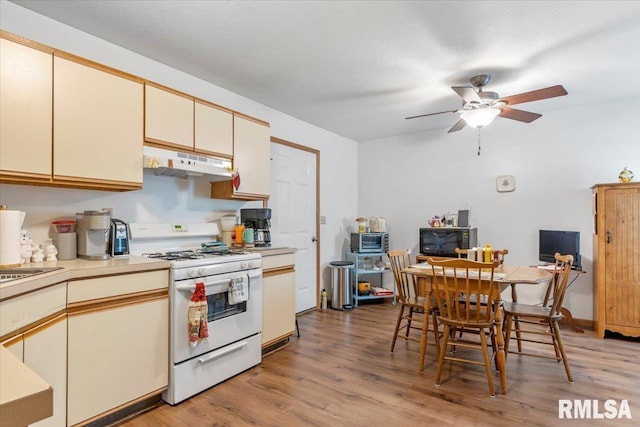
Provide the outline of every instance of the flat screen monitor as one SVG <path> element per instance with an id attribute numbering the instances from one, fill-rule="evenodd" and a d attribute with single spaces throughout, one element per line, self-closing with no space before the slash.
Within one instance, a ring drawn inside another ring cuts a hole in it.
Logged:
<path id="1" fill-rule="evenodd" d="M 539 260 L 544 262 L 555 263 L 555 253 L 560 253 L 564 255 L 572 255 L 574 258 L 572 269 L 581 270 L 580 241 L 580 232 L 572 231 L 548 230 L 539 230 Z"/>

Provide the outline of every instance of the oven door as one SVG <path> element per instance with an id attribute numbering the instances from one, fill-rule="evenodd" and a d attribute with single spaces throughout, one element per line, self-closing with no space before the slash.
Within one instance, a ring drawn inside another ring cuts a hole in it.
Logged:
<path id="1" fill-rule="evenodd" d="M 194 357 L 222 347 L 261 332 L 262 326 L 262 275 L 259 269 L 179 281 L 175 283 L 173 293 L 174 301 L 172 305 L 170 334 L 171 350 L 171 362 L 176 364 Z M 208 329 L 209 337 L 201 341 L 193 348 L 189 341 L 188 310 L 189 302 L 195 288 L 195 283 L 204 282 L 208 308 Z M 237 304 L 229 304 L 229 286 L 232 281 L 248 281 L 248 301 Z"/>

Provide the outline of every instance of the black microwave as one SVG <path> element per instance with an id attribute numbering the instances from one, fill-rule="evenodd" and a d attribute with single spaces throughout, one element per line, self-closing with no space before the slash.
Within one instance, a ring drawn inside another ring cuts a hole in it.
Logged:
<path id="1" fill-rule="evenodd" d="M 350 244 L 351 252 L 358 253 L 386 253 L 389 249 L 389 240 L 388 233 L 351 233 L 351 240 Z"/>
<path id="2" fill-rule="evenodd" d="M 478 246 L 477 237 L 477 228 L 461 228 L 439 227 L 433 228 L 419 228 L 419 247 L 420 253 L 424 255 L 441 256 L 449 256 L 453 257 L 457 256 L 454 248 L 469 249 Z"/>

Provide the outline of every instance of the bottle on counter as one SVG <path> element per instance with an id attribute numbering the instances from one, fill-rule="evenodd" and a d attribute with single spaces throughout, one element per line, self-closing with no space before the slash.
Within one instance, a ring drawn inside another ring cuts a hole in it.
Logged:
<path id="1" fill-rule="evenodd" d="M 487 243 L 485 246 L 484 251 L 484 261 L 485 263 L 489 263 L 492 262 L 492 253 L 491 244 Z"/>
<path id="2" fill-rule="evenodd" d="M 327 293 L 326 289 L 322 289 L 321 294 L 321 308 L 323 309 L 327 309 Z"/>

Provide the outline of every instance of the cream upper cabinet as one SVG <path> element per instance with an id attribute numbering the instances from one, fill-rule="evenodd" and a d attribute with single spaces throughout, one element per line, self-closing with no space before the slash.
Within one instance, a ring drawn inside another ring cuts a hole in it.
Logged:
<path id="1" fill-rule="evenodd" d="M 240 184 L 236 192 L 256 195 L 260 195 L 268 197 L 270 193 L 270 127 L 253 120 L 236 115 L 234 119 L 234 169 L 240 174 Z"/>
<path id="2" fill-rule="evenodd" d="M 54 180 L 63 181 L 80 181 L 102 185 L 111 183 L 115 186 L 140 188 L 142 183 L 143 165 L 143 85 L 141 81 L 83 64 L 55 56 L 54 61 L 54 114 L 53 118 L 54 142 Z"/>
<path id="3" fill-rule="evenodd" d="M 145 88 L 145 141 L 161 144 L 177 148 L 181 148 L 191 151 L 194 147 L 194 102 L 193 98 L 146 83 Z"/>
<path id="4" fill-rule="evenodd" d="M 27 175 L 34 180 L 50 180 L 52 163 L 52 141 L 51 137 L 52 121 L 52 55 L 2 38 L 0 42 L 0 177 L 4 178 Z"/>
<path id="5" fill-rule="evenodd" d="M 211 183 L 211 197 L 223 199 L 262 200 L 268 199 L 270 194 L 270 129 L 268 123 L 263 122 L 240 115 L 234 113 L 234 138 L 233 167 L 239 176 L 233 181 L 227 181 Z"/>
<path id="6" fill-rule="evenodd" d="M 199 152 L 208 153 L 221 156 L 228 158 L 232 158 L 233 154 L 233 116 L 232 112 L 199 101 L 195 101 L 195 120 L 194 124 L 195 140 L 195 150 Z"/>

